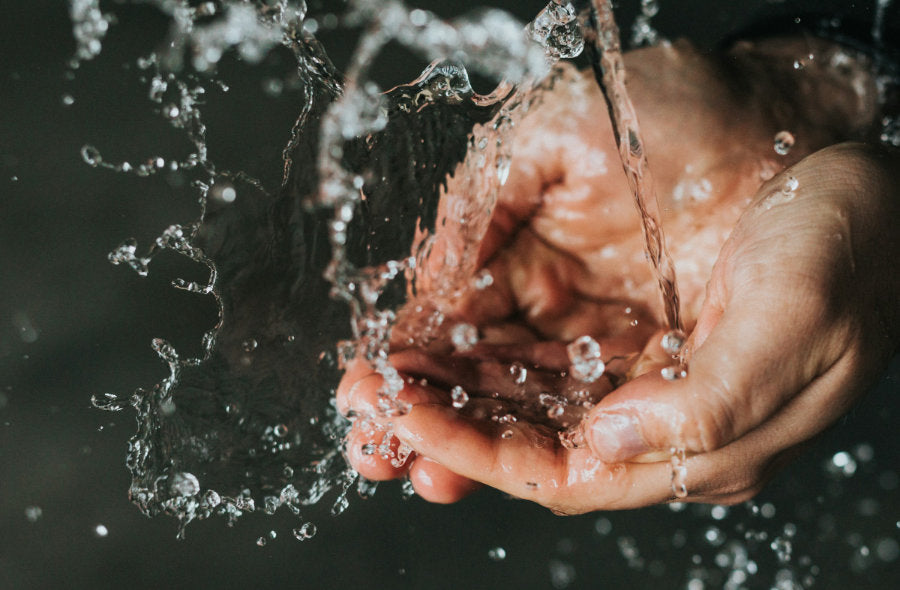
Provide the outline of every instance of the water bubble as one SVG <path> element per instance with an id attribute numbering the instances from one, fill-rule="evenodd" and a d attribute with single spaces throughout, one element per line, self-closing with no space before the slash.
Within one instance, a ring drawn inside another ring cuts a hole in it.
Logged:
<path id="1" fill-rule="evenodd" d="M 267 540 L 264 536 L 260 536 L 256 541 L 256 545 L 260 547 L 262 547 L 266 546 L 267 542 Z"/>
<path id="2" fill-rule="evenodd" d="M 73 105 L 75 101 L 74 97 L 70 94 L 65 94 L 61 97 L 61 101 L 64 106 L 69 106 Z"/>
<path id="3" fill-rule="evenodd" d="M 297 528 L 294 528 L 292 532 L 295 538 L 300 541 L 304 541 L 313 538 L 317 532 L 317 528 L 315 524 L 311 522 L 308 522 Z"/>
<path id="4" fill-rule="evenodd" d="M 169 487 L 170 493 L 177 496 L 186 497 L 193 496 L 199 493 L 200 489 L 200 485 L 196 476 L 188 472 L 180 472 L 170 476 Z"/>
<path id="5" fill-rule="evenodd" d="M 478 331 L 476 327 L 467 323 L 458 323 L 451 330 L 451 340 L 457 352 L 464 352 L 471 351 L 478 342 Z"/>
<path id="6" fill-rule="evenodd" d="M 101 524 L 97 524 L 94 529 L 94 535 L 100 538 L 104 538 L 108 536 L 108 529 L 105 525 Z"/>
<path id="7" fill-rule="evenodd" d="M 502 561 L 506 558 L 507 554 L 505 548 L 499 546 L 492 548 L 488 551 L 488 557 L 493 561 Z"/>
<path id="8" fill-rule="evenodd" d="M 503 431 L 500 435 L 501 439 L 507 440 L 511 439 L 514 435 L 514 431 L 510 429 L 508 429 Z"/>
<path id="9" fill-rule="evenodd" d="M 483 290 L 492 285 L 494 281 L 493 277 L 490 271 L 486 269 L 481 269 L 476 275 L 474 281 L 474 287 L 479 290 Z"/>
<path id="10" fill-rule="evenodd" d="M 570 343 L 567 347 L 567 351 L 568 357 L 571 363 L 571 373 L 573 377 L 583 382 L 594 382 L 602 376 L 605 370 L 605 364 L 601 359 L 601 351 L 599 343 L 589 336 L 583 336 Z"/>
<path id="11" fill-rule="evenodd" d="M 783 156 L 788 154 L 795 143 L 795 138 L 789 131 L 783 130 L 775 134 L 774 143 L 774 149 L 776 153 Z"/>
<path id="12" fill-rule="evenodd" d="M 243 341 L 241 345 L 243 350 L 248 353 L 253 352 L 258 346 L 258 341 L 252 338 Z"/>
<path id="13" fill-rule="evenodd" d="M 43 512 L 41 507 L 37 506 L 27 506 L 24 511 L 25 517 L 30 523 L 34 523 L 38 521 L 42 516 Z"/>
<path id="14" fill-rule="evenodd" d="M 451 390 L 451 398 L 452 404 L 454 408 L 459 409 L 463 408 L 467 403 L 469 401 L 469 397 L 466 391 L 460 386 L 454 386 Z"/>

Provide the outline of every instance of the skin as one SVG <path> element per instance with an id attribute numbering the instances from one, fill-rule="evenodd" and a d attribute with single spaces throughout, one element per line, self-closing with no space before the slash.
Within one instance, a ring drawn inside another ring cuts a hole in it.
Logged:
<path id="1" fill-rule="evenodd" d="M 683 353 L 689 376 L 672 382 L 661 378 L 659 369 L 675 362 L 658 344 L 664 331 L 658 288 L 644 256 L 639 223 L 616 153 L 603 101 L 591 78 L 569 69 L 546 100 L 518 125 L 511 171 L 481 243 L 476 266 L 491 270 L 493 285 L 448 301 L 447 329 L 461 320 L 478 326 L 482 341 L 471 351 L 455 352 L 445 338 L 411 347 L 403 335 L 413 331 L 416 304 L 441 295 L 427 289 L 429 273 L 447 272 L 440 252 L 462 240 L 452 223 L 438 230 L 435 250 L 421 267 L 423 289 L 401 315 L 390 360 L 406 380 L 399 397 L 412 405 L 404 416 L 384 416 L 375 409 L 383 379 L 362 359 L 350 363 L 336 393 L 340 410 L 357 418 L 347 441 L 347 459 L 365 478 L 382 480 L 408 476 L 421 497 L 434 502 L 455 502 L 484 484 L 566 514 L 637 507 L 674 500 L 670 448 L 685 449 L 687 501 L 731 504 L 746 500 L 809 441 L 847 411 L 881 373 L 898 346 L 900 179 L 898 153 L 850 139 L 867 138 L 879 119 L 872 77 L 863 58 L 842 63 L 840 49 L 815 40 L 784 39 L 738 44 L 721 60 L 701 55 L 683 42 L 626 55 L 630 91 L 641 122 L 677 275 L 688 338 Z M 587 386 L 571 376 L 565 345 L 584 334 L 600 342 L 608 374 Z M 401 466 L 362 449 L 380 442 L 387 427 L 412 453 Z M 773 136 L 788 128 L 798 140 L 786 157 L 773 152 Z M 541 392 L 568 399 L 562 415 L 549 417 Z M 444 212 L 465 196 L 452 179 L 440 206 Z M 471 397 L 463 409 L 452 408 L 449 390 L 461 384 Z M 560 444 L 558 432 L 569 427 L 585 441 L 575 449 Z M 793 57 L 815 52 L 816 60 L 801 72 L 791 72 Z M 523 385 L 510 376 L 510 364 L 518 362 L 529 372 Z M 506 412 L 517 417 L 513 424 L 490 419 Z"/>

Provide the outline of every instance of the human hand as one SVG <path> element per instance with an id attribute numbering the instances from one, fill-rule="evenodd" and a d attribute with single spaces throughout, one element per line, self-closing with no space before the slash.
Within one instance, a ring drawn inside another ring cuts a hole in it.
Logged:
<path id="1" fill-rule="evenodd" d="M 880 235 L 888 238 L 897 219 L 885 157 L 856 144 L 819 152 L 760 188 L 720 254 L 720 246 L 770 163 L 771 139 L 760 116 L 735 124 L 727 120 L 738 108 L 702 61 L 682 47 L 656 65 L 631 68 L 637 86 L 650 79 L 654 85 L 635 91 L 650 153 L 668 217 L 664 222 L 670 236 L 690 235 L 690 239 L 673 245 L 688 326 L 696 325 L 687 344 L 688 378 L 666 383 L 655 369 L 672 361 L 657 347 L 659 324 L 654 320 L 655 284 L 644 262 L 640 232 L 621 177 L 597 172 L 617 166 L 607 130 L 598 128 L 599 96 L 568 80 L 566 101 L 558 100 L 532 120 L 537 127 L 555 119 L 554 134 L 521 132 L 513 170 L 481 248 L 481 260 L 495 278 L 495 285 L 458 303 L 454 319 L 479 325 L 483 342 L 470 353 L 411 349 L 392 355 L 393 365 L 409 378 L 400 396 L 414 405 L 406 416 L 379 417 L 374 409 L 381 378 L 359 360 L 349 367 L 337 394 L 340 408 L 372 419 L 355 425 L 347 446 L 349 460 L 366 478 L 387 479 L 408 473 L 418 493 L 434 501 L 455 501 L 481 482 L 567 513 L 640 506 L 673 498 L 668 462 L 655 462 L 672 447 L 686 449 L 689 500 L 731 503 L 751 496 L 791 451 L 840 415 L 864 388 L 896 341 L 896 283 L 884 285 L 896 256 L 872 256 Z M 565 343 L 586 333 L 599 339 L 612 376 L 585 386 L 569 377 Z M 361 452 L 378 437 L 370 422 L 389 422 L 395 436 L 416 453 L 397 467 L 378 455 Z M 570 450 L 558 444 L 557 430 L 581 423 L 589 446 Z M 673 133 L 695 140 L 686 150 L 652 150 Z M 450 387 L 462 384 L 471 399 L 461 412 L 451 407 Z M 566 400 L 562 414 L 542 403 L 541 392 Z M 673 119 L 673 105 L 698 104 L 691 114 Z M 528 368 L 524 384 L 510 378 L 509 367 Z M 799 182 L 791 197 L 781 194 L 790 176 Z M 893 332 L 879 339 L 879 312 Z M 645 352 L 636 367 L 626 362 L 643 348 Z M 785 317 L 797 318 L 797 330 L 785 329 Z M 685 185 L 702 191 L 684 199 Z M 593 158 L 591 170 L 572 165 Z"/>

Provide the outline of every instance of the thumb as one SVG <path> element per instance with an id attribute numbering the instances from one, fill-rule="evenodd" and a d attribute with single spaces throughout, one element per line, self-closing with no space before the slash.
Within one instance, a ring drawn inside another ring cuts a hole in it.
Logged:
<path id="1" fill-rule="evenodd" d="M 714 297 L 709 297 L 700 314 L 696 328 L 686 346 L 693 350 L 685 378 L 666 380 L 658 369 L 647 372 L 612 392 L 595 407 L 583 422 L 584 435 L 594 455 L 606 462 L 658 460 L 675 448 L 692 453 L 708 452 L 724 446 L 758 426 L 775 413 L 819 373 L 823 356 L 811 337 L 816 331 L 816 305 L 808 305 L 805 311 L 792 310 L 788 316 L 784 296 L 776 296 L 777 289 L 759 289 L 728 302 L 727 307 L 717 305 Z M 785 327 L 785 317 L 791 317 L 791 327 Z"/>

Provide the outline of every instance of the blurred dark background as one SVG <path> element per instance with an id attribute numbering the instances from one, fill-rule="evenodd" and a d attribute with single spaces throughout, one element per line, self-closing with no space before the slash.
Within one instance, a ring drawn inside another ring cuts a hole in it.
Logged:
<path id="1" fill-rule="evenodd" d="M 250 515 L 228 529 L 220 518 L 190 525 L 186 541 L 176 541 L 174 520 L 145 518 L 128 502 L 124 446 L 136 427 L 131 412 L 104 413 L 90 407 L 90 395 L 151 386 L 167 372 L 148 344 L 153 337 L 165 337 L 180 350 L 197 355 L 200 335 L 216 321 L 212 300 L 172 289 L 168 282 L 185 271 L 176 257 L 159 257 L 148 279 L 107 263 L 106 254 L 128 236 L 145 244 L 170 224 L 189 222 L 199 214 L 193 189 L 164 174 L 142 179 L 86 166 L 78 150 L 91 143 L 118 160 L 186 154 L 185 140 L 153 112 L 133 61 L 164 40 L 168 21 L 148 5 L 101 4 L 118 16 L 99 57 L 67 75 L 74 47 L 66 1 L 3 0 L 0 33 L 0 588 L 220 588 L 278 585 L 293 587 L 428 588 L 682 588 L 703 569 L 707 588 L 725 584 L 715 555 L 739 539 L 759 566 L 746 586 L 769 588 L 793 571 L 798 580 L 812 575 L 818 588 L 900 588 L 898 462 L 899 362 L 854 412 L 833 428 L 756 500 L 756 507 L 736 507 L 726 514 L 705 508 L 655 509 L 559 519 L 538 507 L 487 491 L 449 508 L 401 498 L 398 485 L 383 485 L 371 500 L 355 499 L 340 517 L 317 515 L 318 535 L 300 544 L 290 534 L 295 518 Z M 250 66 L 225 59 L 219 73 L 232 90 L 210 97 L 206 112 L 212 160 L 222 167 L 245 171 L 276 187 L 281 173 L 280 156 L 299 108 L 295 94 L 271 92 L 271 81 L 291 74 L 290 55 L 276 51 L 260 65 Z M 667 37 L 688 36 L 705 48 L 771 13 L 846 13 L 865 23 L 873 20 L 873 2 L 806 2 L 750 0 L 740 3 L 662 0 L 654 25 Z M 542 1 L 467 2 L 410 2 L 450 17 L 484 4 L 509 9 L 524 22 L 544 6 Z M 415 78 L 423 64 L 402 55 L 380 59 L 376 74 L 385 87 Z M 769 544 L 778 537 L 792 541 L 792 560 L 781 565 Z M 625 34 L 640 2 L 621 2 L 619 19 Z M 340 67 L 353 44 L 336 42 L 327 47 Z M 278 536 L 259 548 L 255 540 L 273 529 Z M 893 7 L 886 13 L 896 35 L 899 10 Z"/>

